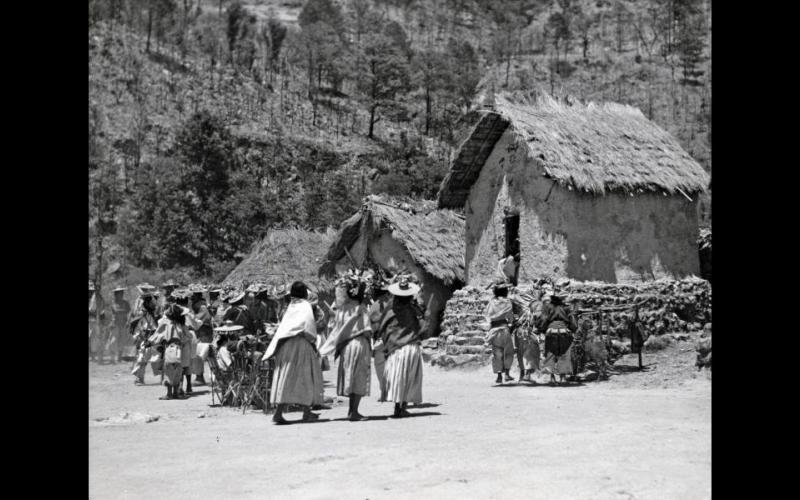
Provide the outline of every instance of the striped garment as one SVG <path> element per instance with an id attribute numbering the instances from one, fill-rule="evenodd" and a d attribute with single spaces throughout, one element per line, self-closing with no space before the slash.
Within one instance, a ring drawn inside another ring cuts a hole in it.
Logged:
<path id="1" fill-rule="evenodd" d="M 371 354 L 370 341 L 365 335 L 361 335 L 353 339 L 349 340 L 343 349 L 340 356 L 337 383 L 337 395 L 342 396 L 348 396 L 352 395 L 366 396 L 370 395 L 371 362 Z"/>
<path id="2" fill-rule="evenodd" d="M 387 383 L 387 400 L 392 402 L 401 403 L 405 402 L 422 403 L 422 379 L 423 375 L 422 362 L 422 352 L 420 343 L 416 342 L 405 345 L 390 354 L 386 361 L 385 372 Z"/>

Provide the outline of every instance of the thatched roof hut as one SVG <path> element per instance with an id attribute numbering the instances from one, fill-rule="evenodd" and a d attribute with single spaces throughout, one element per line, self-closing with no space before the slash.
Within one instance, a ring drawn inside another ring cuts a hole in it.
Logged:
<path id="1" fill-rule="evenodd" d="M 699 272 L 696 241 L 698 231 L 697 214 L 698 194 L 706 191 L 711 177 L 670 135 L 632 107 L 613 103 L 564 104 L 547 97 L 517 103 L 499 95 L 490 109 L 482 109 L 477 123 L 459 148 L 437 196 L 439 208 L 464 208 L 466 219 L 465 246 L 465 271 L 467 284 L 481 285 L 494 279 L 499 259 L 518 254 L 517 280 L 523 281 L 549 276 L 613 282 L 695 275 Z"/>
<path id="2" fill-rule="evenodd" d="M 330 278 L 354 265 L 358 267 L 377 265 L 391 274 L 404 270 L 415 274 L 423 285 L 422 300 L 429 304 L 429 312 L 435 319 L 454 290 L 464 284 L 464 218 L 453 211 L 437 209 L 435 202 L 396 198 L 373 195 L 366 197 L 360 210 L 341 224 L 340 229 L 330 246 L 324 263 L 319 270 L 320 275 Z M 439 333 L 437 325 L 433 333 Z"/>
<path id="3" fill-rule="evenodd" d="M 349 250 L 362 235 L 376 236 L 383 230 L 389 230 L 394 238 L 400 243 L 420 267 L 449 286 L 464 280 L 463 250 L 464 236 L 464 218 L 451 210 L 437 210 L 434 202 L 371 195 L 365 198 L 362 208 L 355 214 L 343 222 L 326 256 L 326 261 L 320 270 L 321 275 L 333 276 L 335 273 L 334 264 L 347 256 L 345 250 Z"/>
<path id="4" fill-rule="evenodd" d="M 295 280 L 301 280 L 313 290 L 326 295 L 332 291 L 333 282 L 324 277 L 320 277 L 317 271 L 336 233 L 332 228 L 322 232 L 290 228 L 269 230 L 266 237 L 254 244 L 248 255 L 223 281 L 223 286 L 241 287 L 244 281 L 251 283 L 263 283 L 269 286 L 279 286 Z"/>
<path id="5" fill-rule="evenodd" d="M 707 189 L 710 178 L 705 171 L 678 143 L 676 139 L 648 119 L 635 107 L 613 103 L 566 105 L 546 96 L 529 103 L 511 102 L 507 97 L 497 96 L 493 109 L 484 110 L 475 128 L 460 147 L 449 172 L 443 180 L 438 197 L 439 206 L 445 208 L 462 207 L 486 160 L 507 128 L 512 127 L 527 146 L 527 153 L 542 169 L 542 175 L 557 182 L 560 186 L 601 195 L 608 191 L 690 194 Z"/>

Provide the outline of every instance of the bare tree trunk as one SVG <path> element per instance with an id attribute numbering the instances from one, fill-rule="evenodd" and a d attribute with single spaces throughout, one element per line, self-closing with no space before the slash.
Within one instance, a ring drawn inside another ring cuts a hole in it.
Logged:
<path id="1" fill-rule="evenodd" d="M 376 123 L 375 116 L 377 106 L 373 104 L 373 105 L 370 106 L 370 113 L 369 128 L 368 137 L 369 139 L 373 139 L 374 125 Z"/>
<path id="2" fill-rule="evenodd" d="M 151 5 L 148 9 L 148 20 L 147 31 L 146 52 L 149 53 L 150 51 L 150 44 L 152 28 L 152 7 Z"/>
<path id="3" fill-rule="evenodd" d="M 430 86 L 426 86 L 426 108 L 425 131 L 425 135 L 428 136 L 430 131 L 431 115 L 432 101 L 430 89 Z"/>

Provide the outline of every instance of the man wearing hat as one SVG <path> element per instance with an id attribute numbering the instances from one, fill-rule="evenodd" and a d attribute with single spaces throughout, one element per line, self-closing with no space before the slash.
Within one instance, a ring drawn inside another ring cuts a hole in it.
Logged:
<path id="1" fill-rule="evenodd" d="M 231 321 L 235 324 L 239 325 L 243 327 L 243 335 L 252 335 L 255 331 L 251 314 L 244 302 L 246 292 L 242 291 L 234 291 L 229 297 L 228 301 L 231 307 L 226 312 L 223 321 Z"/>
<path id="2" fill-rule="evenodd" d="M 216 287 L 209 290 L 209 303 L 207 308 L 212 317 L 212 325 L 220 324 L 222 316 L 219 313 L 223 303 L 220 297 L 223 291 L 221 288 Z"/>
<path id="3" fill-rule="evenodd" d="M 510 331 L 510 327 L 515 319 L 511 302 L 508 298 L 508 284 L 503 281 L 497 281 L 494 286 L 494 296 L 487 305 L 485 314 L 490 324 L 490 329 L 487 335 L 487 342 L 492 348 L 493 357 L 492 362 L 493 372 L 497 374 L 495 383 L 500 384 L 504 381 L 508 382 L 514 380 L 509 373 L 516 349 L 513 336 Z"/>
<path id="4" fill-rule="evenodd" d="M 146 365 L 150 361 L 154 375 L 160 375 L 161 371 L 157 358 L 154 359 L 151 347 L 147 344 L 148 340 L 155 332 L 158 326 L 158 321 L 156 315 L 157 304 L 154 295 L 155 288 L 147 284 L 137 286 L 140 294 L 129 325 L 129 330 L 132 334 L 134 342 L 137 348 L 137 358 L 131 373 L 135 377 L 134 384 L 139 385 L 144 385 L 144 377 Z"/>
<path id="5" fill-rule="evenodd" d="M 94 361 L 98 351 L 102 349 L 104 342 L 102 342 L 102 323 L 105 317 L 105 310 L 101 294 L 96 293 L 94 283 L 90 281 L 89 284 L 89 351 L 90 359 Z M 100 315 L 100 322 L 98 323 L 97 313 L 99 309 Z M 100 351 L 100 360 L 101 362 L 104 354 Z"/>
<path id="6" fill-rule="evenodd" d="M 195 383 L 199 385 L 205 385 L 204 372 L 204 364 L 207 357 L 208 347 L 212 341 L 213 335 L 212 315 L 206 306 L 202 288 L 198 288 L 193 291 L 191 302 L 191 310 L 198 325 L 196 332 L 198 345 L 197 350 L 197 354 L 192 360 L 192 373 L 196 376 Z"/>
<path id="7" fill-rule="evenodd" d="M 131 306 L 124 298 L 125 287 L 119 287 L 113 290 L 114 300 L 111 305 L 111 309 L 113 317 L 113 328 L 111 337 L 106 345 L 112 357 L 112 362 L 121 361 L 125 350 L 130 348 L 133 344 L 128 329 L 128 322 L 131 312 Z"/>
<path id="8" fill-rule="evenodd" d="M 408 275 L 399 275 L 387 289 L 393 296 L 378 321 L 375 335 L 381 338 L 386 359 L 385 374 L 386 372 L 387 400 L 395 403 L 393 418 L 410 416 L 406 409 L 408 402 L 422 403 L 422 353 L 421 344 L 424 328 L 420 320 L 425 315 L 413 299 L 420 290 L 419 286 L 411 281 Z"/>
<path id="9" fill-rule="evenodd" d="M 157 309 L 157 315 L 159 316 L 163 315 L 166 311 L 170 304 L 169 298 L 174 291 L 179 287 L 178 283 L 171 279 L 170 279 L 161 284 L 162 295 L 158 298 Z"/>
<path id="10" fill-rule="evenodd" d="M 262 335 L 264 328 L 264 323 L 266 323 L 268 319 L 268 308 L 266 304 L 268 290 L 265 286 L 253 285 L 252 288 L 252 292 L 254 296 L 250 309 L 257 335 Z"/>

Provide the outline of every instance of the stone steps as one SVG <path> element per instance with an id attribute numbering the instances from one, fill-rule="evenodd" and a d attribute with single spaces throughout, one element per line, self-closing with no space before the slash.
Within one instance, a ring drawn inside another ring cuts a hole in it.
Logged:
<path id="1" fill-rule="evenodd" d="M 467 336 L 455 335 L 448 338 L 446 342 L 447 345 L 455 344 L 460 346 L 465 345 L 483 345 L 484 341 L 483 336 Z"/>
<path id="2" fill-rule="evenodd" d="M 466 354 L 478 354 L 491 353 L 491 347 L 487 347 L 475 345 L 447 345 L 445 349 L 445 353 L 449 355 Z"/>

